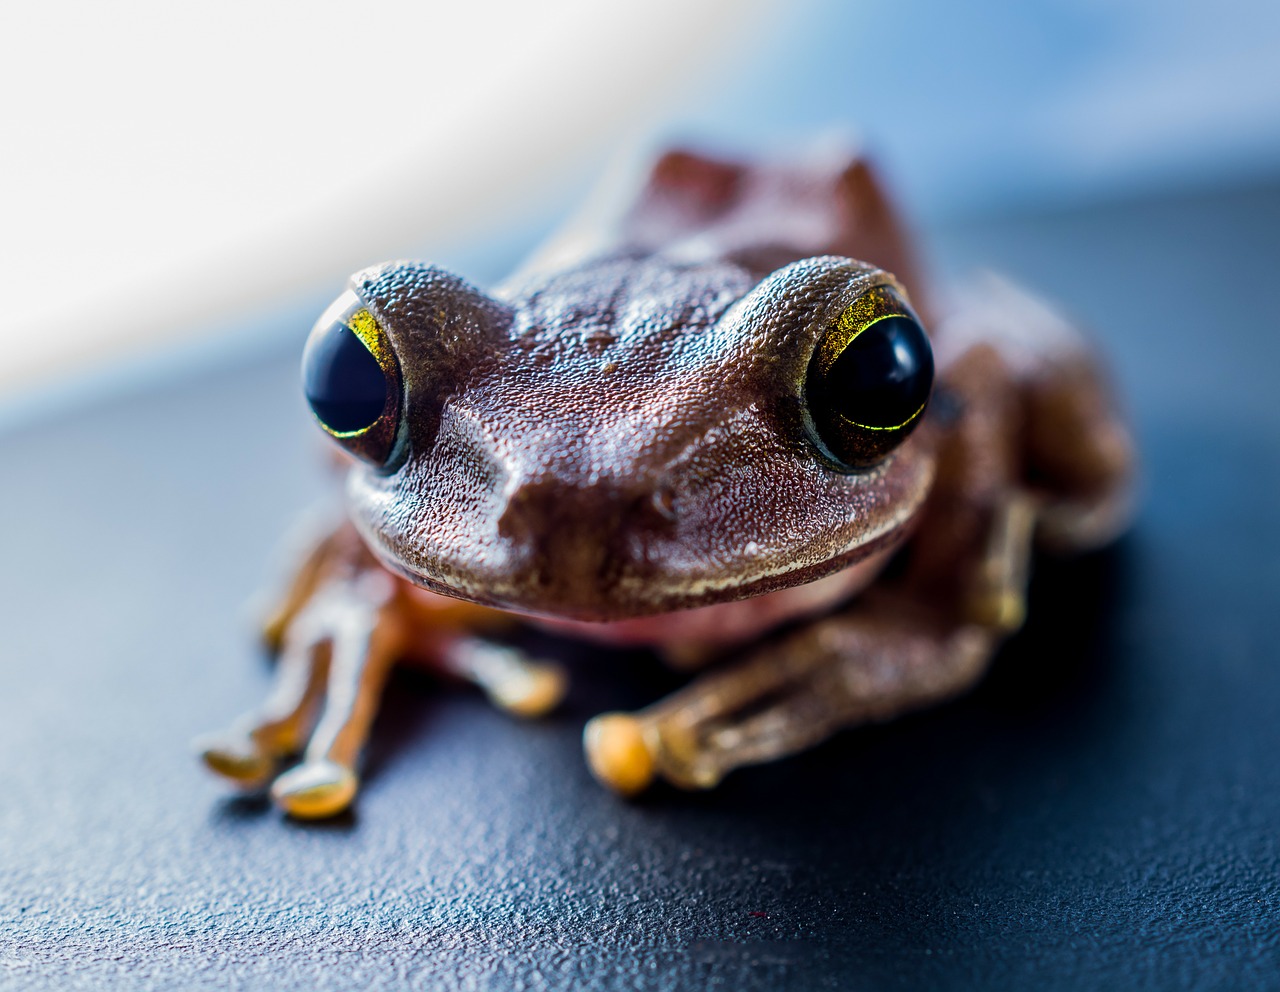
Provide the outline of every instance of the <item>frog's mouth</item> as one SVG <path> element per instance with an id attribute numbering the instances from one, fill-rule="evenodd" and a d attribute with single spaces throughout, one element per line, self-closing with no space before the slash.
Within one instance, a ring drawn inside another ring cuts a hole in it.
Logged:
<path id="1" fill-rule="evenodd" d="M 515 612 L 578 621 L 616 621 L 730 602 L 813 582 L 892 549 L 906 537 L 932 483 L 933 463 L 913 440 L 874 471 L 842 476 L 815 463 L 788 462 L 786 473 L 771 473 L 766 460 L 761 477 L 777 481 L 752 495 L 731 485 L 698 489 L 680 482 L 655 489 L 641 484 L 620 486 L 597 480 L 591 486 L 571 487 L 552 479 L 527 480 L 495 492 L 461 487 L 457 478 L 430 472 L 428 465 L 393 478 L 360 469 L 353 471 L 348 488 L 352 517 L 370 548 L 390 570 L 433 592 Z"/>

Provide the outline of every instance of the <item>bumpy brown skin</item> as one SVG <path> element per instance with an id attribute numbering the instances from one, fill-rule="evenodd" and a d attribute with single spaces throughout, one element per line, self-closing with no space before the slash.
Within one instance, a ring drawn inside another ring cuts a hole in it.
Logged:
<path id="1" fill-rule="evenodd" d="M 902 287 L 927 323 L 934 313 L 895 215 L 863 160 L 753 167 L 675 151 L 658 160 L 633 206 L 611 224 L 572 228 L 491 297 L 428 264 L 388 263 L 354 276 L 353 285 L 392 342 L 404 383 L 401 442 L 392 470 L 356 467 L 347 483 L 351 521 L 312 552 L 267 632 L 284 650 L 277 691 L 266 707 L 202 747 L 206 763 L 241 784 L 265 784 L 285 756 L 307 745 L 303 764 L 275 780 L 274 797 L 295 816 L 330 816 L 354 799 L 359 751 L 390 664 L 409 656 L 478 683 L 502 706 L 529 715 L 553 706 L 564 684 L 558 670 L 476 638 L 510 621 L 489 606 L 570 621 L 627 621 L 601 631 L 642 631 L 673 659 L 705 661 L 717 643 L 680 644 L 695 606 L 734 624 L 733 601 L 770 593 L 768 616 L 819 617 L 784 639 L 725 631 L 716 640 L 741 654 L 641 714 L 600 716 L 586 728 L 587 757 L 600 780 L 627 794 L 660 777 L 683 787 L 713 786 L 732 767 L 791 753 L 855 723 L 881 719 L 957 694 L 978 678 L 1002 637 L 1020 625 L 1032 537 L 1066 551 L 1108 541 L 1123 526 L 1133 474 L 1133 447 L 1095 362 L 1061 318 L 1007 284 L 988 279 L 938 326 L 939 388 L 922 426 L 880 465 L 854 473 L 834 463 L 817 440 L 804 407 L 805 370 L 821 336 L 851 301 L 876 284 Z M 846 601 L 908 535 L 903 566 L 852 603 Z"/>
<path id="2" fill-rule="evenodd" d="M 473 291 L 431 267 L 396 263 L 357 277 L 358 291 L 388 330 L 407 385 L 408 461 L 394 473 L 357 468 L 347 486 L 352 519 L 375 553 L 395 571 L 434 591 L 523 612 L 595 621 L 666 612 L 764 593 L 822 578 L 897 540 L 927 493 L 933 470 L 928 440 L 912 439 L 874 470 L 854 474 L 836 469 L 820 454 L 804 424 L 802 392 L 809 360 L 822 333 L 864 290 L 892 279 L 879 269 L 831 255 L 794 262 L 760 280 L 735 264 L 615 254 L 545 276 L 528 277 L 506 293 L 507 309 L 475 305 Z M 415 348 L 421 340 L 447 343 L 445 347 Z"/>

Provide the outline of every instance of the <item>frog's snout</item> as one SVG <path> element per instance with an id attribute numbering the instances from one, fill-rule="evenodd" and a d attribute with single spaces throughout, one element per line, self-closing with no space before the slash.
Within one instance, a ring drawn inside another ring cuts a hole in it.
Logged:
<path id="1" fill-rule="evenodd" d="M 524 563 L 524 568 L 540 586 L 574 589 L 576 596 L 605 589 L 621 570 L 633 570 L 645 561 L 646 536 L 671 530 L 678 517 L 672 490 L 663 485 L 626 487 L 596 479 L 576 486 L 554 478 L 539 478 L 520 483 L 511 492 L 497 522 L 498 534 L 512 545 L 513 559 Z"/>

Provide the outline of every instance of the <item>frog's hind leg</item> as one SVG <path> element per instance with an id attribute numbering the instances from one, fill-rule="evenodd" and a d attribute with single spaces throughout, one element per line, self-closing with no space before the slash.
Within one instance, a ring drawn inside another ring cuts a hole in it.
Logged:
<path id="1" fill-rule="evenodd" d="M 1036 539 L 1038 546 L 1057 551 L 1079 551 L 1101 546 L 1120 534 L 1130 519 L 1138 475 L 1136 446 L 1107 374 L 1094 349 L 1073 324 L 1047 304 L 1002 278 L 989 275 L 977 279 L 961 296 L 960 305 L 938 330 L 943 379 L 964 379 L 988 348 L 997 353 L 1014 384 L 1017 404 L 1002 416 L 1021 425 L 1018 472 L 1020 484 L 1038 494 Z M 969 403 L 982 403 L 981 395 L 970 389 Z"/>
<path id="2" fill-rule="evenodd" d="M 793 754 L 813 746 L 842 728 L 882 720 L 955 696 L 976 682 L 984 671 L 998 640 L 998 633 L 978 624 L 960 623 L 906 601 L 878 595 L 844 615 L 819 622 L 737 664 L 699 678 L 680 691 L 637 714 L 605 714 L 588 723 L 584 739 L 590 768 L 603 783 L 624 795 L 639 792 L 658 777 L 684 789 L 712 788 L 732 769 Z"/>
<path id="3" fill-rule="evenodd" d="M 1040 546 L 1057 553 L 1091 550 L 1112 541 L 1128 524 L 1135 503 L 1137 464 L 1136 447 L 1124 419 L 1118 412 L 1102 370 L 1088 353 L 1079 352 L 1070 360 L 1057 363 L 1026 384 L 1025 395 L 1027 478 L 1042 495 L 1038 516 L 1037 541 Z"/>

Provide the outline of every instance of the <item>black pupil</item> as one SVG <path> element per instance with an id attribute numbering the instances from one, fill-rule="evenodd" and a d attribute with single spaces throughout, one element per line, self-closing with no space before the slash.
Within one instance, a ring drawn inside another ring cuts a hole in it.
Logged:
<path id="1" fill-rule="evenodd" d="M 386 404 L 387 386 L 385 376 L 376 359 L 357 335 L 342 323 L 334 323 L 321 333 L 312 335 L 305 348 L 302 368 L 304 392 L 317 418 L 334 433 L 347 433 L 366 429 L 378 421 Z"/>
<path id="2" fill-rule="evenodd" d="M 919 324 L 907 316 L 890 316 L 877 321 L 860 333 L 839 356 L 826 374 L 826 399 L 837 412 L 853 423 L 868 427 L 891 428 L 902 425 L 920 410 L 930 394 L 934 372 L 932 353 L 927 337 Z"/>

